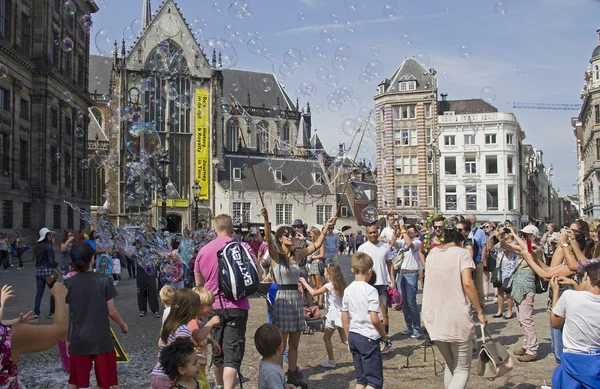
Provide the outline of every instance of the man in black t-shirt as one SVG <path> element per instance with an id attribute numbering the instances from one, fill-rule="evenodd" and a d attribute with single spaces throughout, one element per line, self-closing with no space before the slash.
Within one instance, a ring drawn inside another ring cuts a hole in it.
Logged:
<path id="1" fill-rule="evenodd" d="M 87 243 L 82 242 L 74 245 L 71 251 L 71 257 L 78 274 L 64 281 L 68 290 L 66 301 L 70 309 L 69 328 L 67 334 L 67 343 L 70 356 L 70 365 L 69 389 L 85 388 L 89 387 L 90 373 L 93 361 L 99 388 L 105 388 L 118 385 L 116 359 L 116 355 L 110 329 L 109 317 L 119 325 L 123 333 L 127 333 L 128 329 L 114 305 L 114 298 L 118 295 L 111 278 L 92 271 L 92 260 L 96 251 Z"/>

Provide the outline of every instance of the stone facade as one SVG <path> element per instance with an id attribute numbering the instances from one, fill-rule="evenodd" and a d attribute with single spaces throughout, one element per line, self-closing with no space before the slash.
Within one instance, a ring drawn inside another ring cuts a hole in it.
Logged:
<path id="1" fill-rule="evenodd" d="M 86 225 L 64 200 L 84 209 L 89 208 L 88 191 L 85 185 L 87 170 L 80 168 L 81 161 L 87 159 L 88 107 L 92 105 L 87 88 L 90 36 L 80 25 L 81 17 L 99 11 L 94 2 L 74 0 L 77 10 L 72 16 L 68 14 L 61 1 L 35 0 L 31 1 L 11 0 L 0 0 L 0 67 L 6 67 L 6 76 L 0 76 L 0 147 L 1 157 L 0 196 L 2 211 L 2 228 L 8 232 L 17 232 L 29 238 L 28 243 L 37 241 L 37 231 L 44 226 L 57 231 L 78 229 Z"/>
<path id="2" fill-rule="evenodd" d="M 581 94 L 583 105 L 578 117 L 574 120 L 575 134 L 577 141 L 577 147 L 579 178 L 578 182 L 579 198 L 582 210 L 582 216 L 590 220 L 600 218 L 600 91 L 600 28 L 598 34 L 598 45 L 593 52 L 590 64 L 585 73 L 585 83 Z"/>

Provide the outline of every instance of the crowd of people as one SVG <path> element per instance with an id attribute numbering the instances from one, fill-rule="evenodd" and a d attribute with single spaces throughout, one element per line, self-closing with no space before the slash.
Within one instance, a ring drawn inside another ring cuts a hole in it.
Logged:
<path id="1" fill-rule="evenodd" d="M 254 332 L 254 344 L 260 356 L 259 389 L 309 388 L 297 361 L 303 332 L 307 329 L 306 306 L 309 295 L 319 309 L 325 307 L 323 342 L 328 358 L 319 365 L 327 369 L 336 369 L 332 338 L 336 332 L 352 354 L 357 388 L 382 388 L 384 384 L 382 356 L 391 350 L 388 309 L 401 310 L 405 321 L 401 334 L 416 339 L 427 337 L 438 349 L 445 362 L 444 387 L 454 389 L 467 387 L 472 358 L 476 323 L 486 327 L 485 304 L 498 303 L 494 319 L 512 320 L 516 316 L 524 336 L 522 346 L 511 351 L 521 363 L 537 361 L 539 345 L 532 313 L 536 296 L 547 291 L 553 353 L 557 364 L 552 380 L 554 388 L 600 388 L 600 244 L 598 240 L 599 223 L 577 220 L 559 231 L 550 223 L 543 235 L 533 223 L 517 229 L 510 220 L 497 225 L 490 220 L 478 224 L 475 215 L 453 216 L 433 215 L 414 224 L 395 214 L 388 214 L 384 229 L 373 223 L 354 236 L 340 237 L 335 231 L 336 217 L 330 218 L 322 229 L 305 225 L 301 220 L 272 232 L 268 212 L 263 208 L 264 229 L 253 228 L 243 237 L 236 232 L 230 215 L 214 217 L 214 235 L 197 245 L 190 233 L 174 240 L 158 232 L 150 232 L 164 247 L 162 264 L 149 265 L 133 260 L 130 249 L 117 238 L 109 240 L 96 231 L 65 232 L 60 243 L 60 258 L 55 259 L 55 232 L 43 227 L 33 253 L 37 291 L 34 310 L 13 320 L 1 320 L 0 331 L 4 337 L 0 387 L 18 388 L 18 363 L 21 353 L 42 351 L 64 340 L 68 351 L 69 389 L 89 386 L 92 365 L 100 388 L 118 385 L 116 357 L 111 336 L 110 318 L 126 333 L 129 329 L 114 306 L 121 269 L 128 268 L 129 279 L 136 278 L 140 316 L 146 315 L 148 305 L 154 317 L 162 319 L 156 364 L 149 376 L 152 388 L 210 388 L 205 370 L 212 364 L 216 389 L 233 389 L 241 378 L 250 305 L 247 295 L 237 299 L 224 292 L 221 284 L 223 251 L 232 241 L 239 241 L 240 250 L 248 253 L 262 283 L 269 285 L 269 321 Z M 39 311 L 46 286 L 50 291 L 50 325 L 32 325 L 45 317 Z M 352 253 L 351 268 L 354 279 L 349 284 L 338 262 L 339 254 Z M 7 285 L 0 291 L 0 318 L 14 291 Z M 420 285 L 423 291 L 421 308 L 416 300 Z M 23 247 L 23 241 L 16 237 L 14 248 Z M 186 261 L 178 253 L 190 251 Z M 165 309 L 160 314 L 159 298 Z M 61 275 L 67 288 L 58 282 Z"/>

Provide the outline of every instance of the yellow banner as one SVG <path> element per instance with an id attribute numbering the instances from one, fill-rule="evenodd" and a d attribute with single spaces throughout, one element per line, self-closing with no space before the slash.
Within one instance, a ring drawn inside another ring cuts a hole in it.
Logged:
<path id="1" fill-rule="evenodd" d="M 209 122 L 209 112 L 210 114 L 208 91 L 207 89 L 196 88 L 196 109 L 195 132 L 195 178 L 201 187 L 199 199 L 206 200 L 209 198 L 209 177 L 210 173 L 209 152 L 210 139 Z"/>

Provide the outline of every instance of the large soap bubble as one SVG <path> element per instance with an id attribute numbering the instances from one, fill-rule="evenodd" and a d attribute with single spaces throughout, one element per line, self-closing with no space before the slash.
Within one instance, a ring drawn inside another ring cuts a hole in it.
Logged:
<path id="1" fill-rule="evenodd" d="M 372 205 L 368 205 L 368 206 L 364 208 L 361 212 L 361 217 L 364 221 L 368 223 L 372 223 L 378 220 L 378 211 L 376 207 Z"/>
<path id="2" fill-rule="evenodd" d="M 139 156 L 146 153 L 152 155 L 161 149 L 161 140 L 154 124 L 149 122 L 136 122 L 129 126 L 126 135 L 126 145 L 129 153 L 135 156 Z"/>

